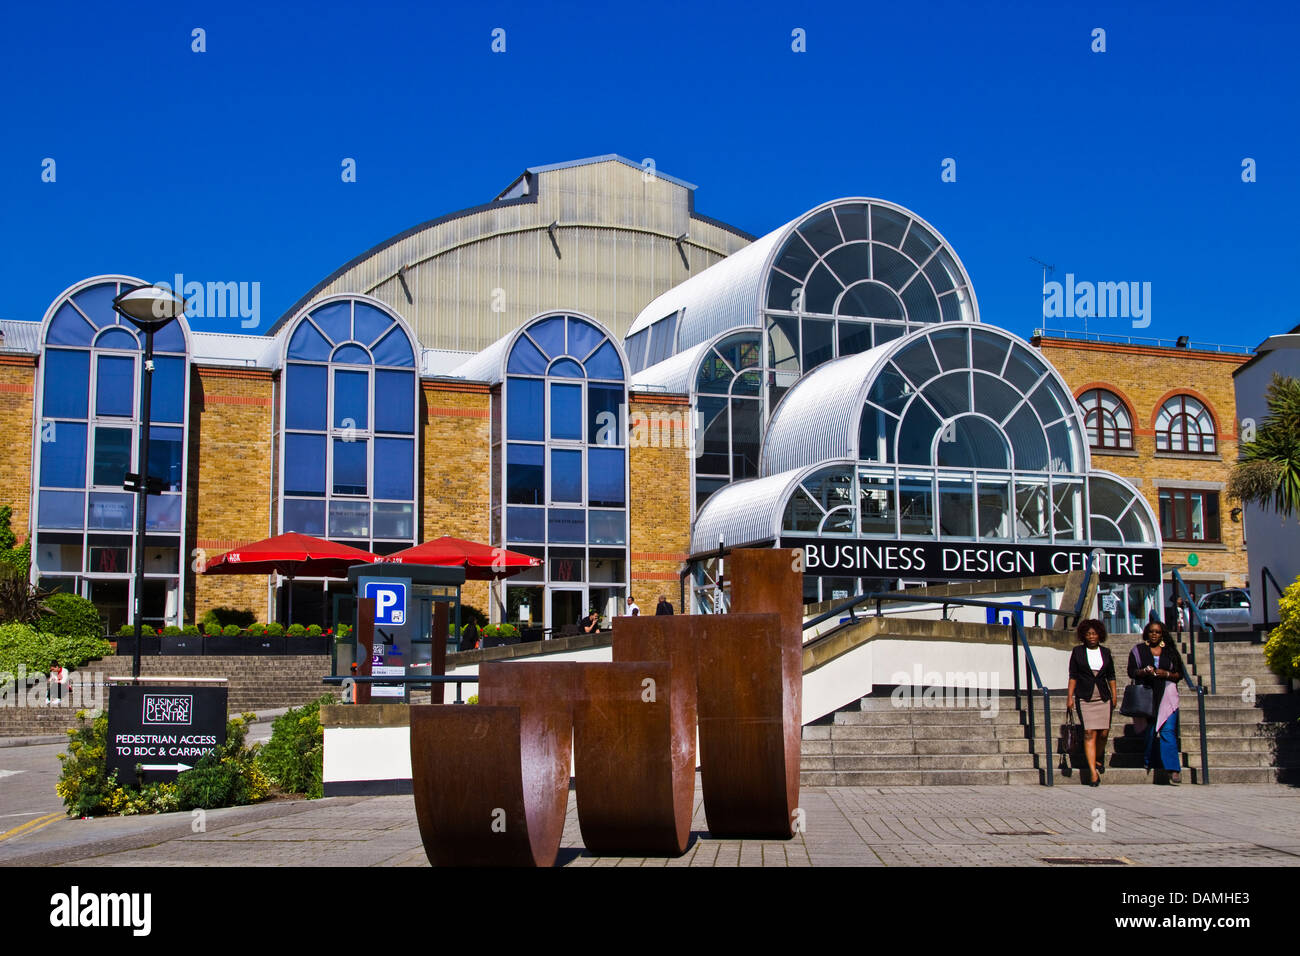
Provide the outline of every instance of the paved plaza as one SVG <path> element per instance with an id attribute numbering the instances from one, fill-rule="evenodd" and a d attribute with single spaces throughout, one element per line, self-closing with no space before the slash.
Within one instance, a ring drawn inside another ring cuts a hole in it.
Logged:
<path id="1" fill-rule="evenodd" d="M 693 825 L 696 832 L 687 854 L 677 859 L 596 857 L 583 851 L 572 795 L 559 860 L 564 866 L 799 866 L 1026 866 L 1111 865 L 1119 867 L 1184 866 L 1300 866 L 1300 790 L 1283 786 L 1119 786 L 1090 789 L 1071 782 L 1054 787 L 806 788 L 802 791 L 803 831 L 790 841 L 709 839 L 698 787 Z M 0 865 L 131 866 L 426 866 L 411 796 L 384 796 L 275 801 L 257 806 L 211 811 L 198 820 L 189 813 L 144 817 L 83 820 L 58 819 L 0 839 Z"/>

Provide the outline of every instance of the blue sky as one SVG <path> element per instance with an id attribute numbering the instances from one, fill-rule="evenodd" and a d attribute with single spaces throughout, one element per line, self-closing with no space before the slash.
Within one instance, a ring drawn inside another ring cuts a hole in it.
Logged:
<path id="1" fill-rule="evenodd" d="M 1300 322 L 1294 279 L 1300 243 L 1297 9 L 1291 4 L 925 4 L 518 4 L 324 3 L 284 9 L 234 3 L 10 4 L 0 16 L 0 226 L 0 318 L 39 319 L 61 289 L 94 273 L 260 282 L 265 325 L 341 263 L 412 224 L 490 199 L 526 167 L 616 152 L 697 184 L 696 209 L 758 235 L 841 194 L 882 197 L 912 208 L 947 236 L 972 276 L 983 319 L 1025 336 L 1042 321 L 1040 258 L 1082 281 L 1151 282 L 1150 327 L 1136 331 L 1126 318 L 1093 318 L 1089 330 L 1251 346 Z M 233 320 L 195 320 L 197 329 L 238 331 Z M 342 158 L 357 159 L 357 183 L 341 182 Z M 191 52 L 191 30 L 206 30 L 207 53 Z M 506 53 L 491 53 L 492 29 L 506 29 Z M 793 29 L 806 30 L 807 53 L 791 51 Z M 940 181 L 945 158 L 956 160 L 956 182 Z M 1241 181 L 1245 158 L 1256 161 L 1257 182 Z M 42 182 L 42 161 L 55 159 L 55 182 Z M 1095 28 L 1105 29 L 1105 53 L 1091 51 Z M 1080 319 L 1056 319 L 1049 326 L 1082 329 Z"/>

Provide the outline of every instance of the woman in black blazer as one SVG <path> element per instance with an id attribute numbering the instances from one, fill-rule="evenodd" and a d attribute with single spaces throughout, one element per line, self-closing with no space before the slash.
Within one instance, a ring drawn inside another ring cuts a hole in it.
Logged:
<path id="1" fill-rule="evenodd" d="M 1090 773 L 1088 784 L 1098 787 L 1104 768 L 1104 759 L 1112 712 L 1116 705 L 1116 677 L 1112 655 L 1103 645 L 1106 639 L 1106 628 L 1100 620 L 1088 619 L 1079 623 L 1076 633 L 1080 643 L 1071 654 L 1067 692 L 1067 707 L 1073 710 L 1077 701 L 1079 718 L 1084 730 L 1084 752 Z"/>
<path id="2" fill-rule="evenodd" d="M 1128 670 L 1130 679 L 1153 689 L 1154 716 L 1146 720 L 1146 747 L 1144 765 L 1149 772 L 1156 764 L 1168 774 L 1168 782 L 1174 786 L 1180 783 L 1180 761 L 1177 740 L 1179 713 L 1179 683 L 1184 673 L 1184 665 L 1177 650 L 1167 638 L 1167 632 L 1160 622 L 1150 622 L 1143 631 L 1143 642 L 1134 647 L 1129 657 Z"/>

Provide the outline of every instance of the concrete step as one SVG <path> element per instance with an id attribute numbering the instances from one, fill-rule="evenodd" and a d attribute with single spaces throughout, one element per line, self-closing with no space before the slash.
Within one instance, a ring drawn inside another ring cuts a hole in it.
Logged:
<path id="1" fill-rule="evenodd" d="M 984 727 L 968 727 L 964 725 L 839 725 L 811 726 L 805 728 L 805 737 L 809 739 L 817 738 L 839 740 L 856 739 L 881 741 L 904 740 L 999 739 L 1025 740 L 1025 728 L 1012 724 L 999 724 L 991 722 Z"/>
<path id="2" fill-rule="evenodd" d="M 1028 753 L 1017 754 L 955 755 L 949 754 L 927 755 L 836 755 L 804 758 L 801 769 L 808 770 L 864 771 L 885 770 L 1008 770 L 1034 769 L 1036 765 L 1034 756 Z"/>
<path id="3" fill-rule="evenodd" d="M 870 787 L 893 786 L 964 786 L 987 785 L 1037 785 L 1040 781 L 1040 773 L 1036 770 L 879 770 L 875 771 L 810 771 L 801 773 L 801 785 L 828 787 L 839 786 Z"/>
<path id="4" fill-rule="evenodd" d="M 812 755 L 861 755 L 868 754 L 891 755 L 937 755 L 1018 754 L 1030 752 L 1030 742 L 1025 738 L 995 739 L 908 739 L 896 740 L 840 739 L 806 739 L 802 741 L 802 753 Z"/>
<path id="5" fill-rule="evenodd" d="M 834 722 L 837 726 L 854 725 L 888 726 L 911 725 L 949 726 L 960 725 L 1020 724 L 1021 718 L 1014 706 L 998 708 L 997 712 L 975 708 L 895 708 L 888 710 L 857 711 L 852 709 L 835 713 Z"/>

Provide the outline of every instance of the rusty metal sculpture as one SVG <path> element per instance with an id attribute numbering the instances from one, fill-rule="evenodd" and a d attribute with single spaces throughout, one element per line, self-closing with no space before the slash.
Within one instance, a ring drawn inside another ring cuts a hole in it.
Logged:
<path id="1" fill-rule="evenodd" d="M 731 557 L 732 614 L 618 619 L 613 635 L 613 663 L 484 663 L 480 673 L 480 705 L 412 707 L 412 765 L 417 815 L 427 855 L 434 865 L 552 865 L 557 855 L 567 801 L 569 760 L 572 752 L 579 824 L 585 845 L 593 853 L 680 855 L 689 845 L 698 721 L 706 817 L 713 836 L 791 837 L 797 807 L 800 723 L 802 591 L 792 551 L 742 551 Z"/>
<path id="2" fill-rule="evenodd" d="M 714 836 L 791 838 L 798 807 L 802 693 L 802 579 L 796 568 L 796 551 L 780 549 L 734 551 L 730 562 L 731 613 L 715 620 L 736 622 L 738 626 L 707 630 L 700 644 L 699 677 L 700 753 L 704 804 L 709 831 Z"/>
<path id="3" fill-rule="evenodd" d="M 552 866 L 558 853 L 567 805 L 571 759 L 572 710 L 577 664 L 540 662 L 484 664 L 480 676 L 480 706 L 432 705 L 411 707 L 411 746 L 415 805 L 422 841 L 431 864 L 438 866 Z"/>

